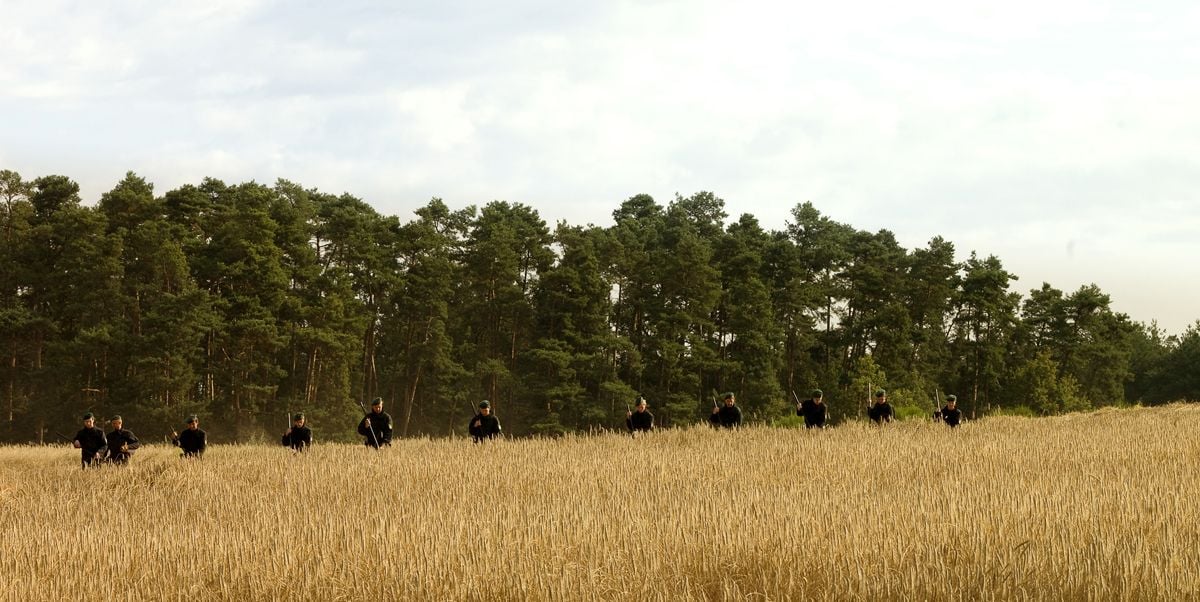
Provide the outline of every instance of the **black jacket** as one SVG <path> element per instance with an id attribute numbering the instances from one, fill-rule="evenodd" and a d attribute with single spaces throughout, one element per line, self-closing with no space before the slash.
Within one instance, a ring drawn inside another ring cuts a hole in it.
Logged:
<path id="1" fill-rule="evenodd" d="M 390 445 L 393 431 L 392 418 L 385 412 L 378 413 L 372 412 L 364 416 L 360 422 L 357 429 L 359 434 L 365 437 L 365 444 L 368 446 L 376 447 L 376 440 L 379 446 Z M 366 421 L 370 419 L 370 429 L 366 425 Z"/>
<path id="2" fill-rule="evenodd" d="M 802 402 L 800 407 L 797 411 L 797 416 L 803 416 L 806 428 L 824 428 L 826 421 L 826 414 L 827 406 L 823 403 L 817 403 L 815 399 L 807 399 Z"/>
<path id="3" fill-rule="evenodd" d="M 199 456 L 206 450 L 206 432 L 200 429 L 193 430 L 189 429 L 185 429 L 173 439 L 173 444 L 182 449 L 184 456 Z"/>
<path id="4" fill-rule="evenodd" d="M 740 408 L 736 405 L 732 406 L 721 406 L 717 413 L 710 414 L 710 422 L 715 426 L 730 428 L 736 427 L 740 425 L 742 421 L 742 414 Z"/>
<path id="5" fill-rule="evenodd" d="M 651 431 L 654 427 L 654 417 L 648 410 L 641 412 L 634 411 L 626 420 L 626 426 L 630 432 L 639 431 Z"/>
<path id="6" fill-rule="evenodd" d="M 879 404 L 872 404 L 868 412 L 868 415 L 871 420 L 877 423 L 890 422 L 894 417 L 894 409 L 886 402 Z"/>
<path id="7" fill-rule="evenodd" d="M 287 446 L 297 451 L 303 451 L 312 444 L 312 431 L 308 426 L 291 427 L 289 434 L 282 435 L 282 445 Z"/>
<path id="8" fill-rule="evenodd" d="M 123 463 L 129 460 L 133 451 L 139 448 L 140 444 L 136 436 L 130 431 L 125 429 L 111 431 L 106 437 L 108 452 L 108 459 L 113 462 Z M 123 445 L 127 446 L 126 450 L 121 449 Z"/>
<path id="9" fill-rule="evenodd" d="M 498 419 L 493 415 L 476 414 L 469 422 L 469 431 L 476 442 L 480 442 L 485 438 L 490 439 L 499 435 L 502 429 Z"/>
<path id="10" fill-rule="evenodd" d="M 955 427 L 959 425 L 961 421 L 961 410 L 957 408 L 951 409 L 947 406 L 942 408 L 940 412 L 941 418 L 946 424 L 952 427 Z"/>
<path id="11" fill-rule="evenodd" d="M 104 432 L 98 427 L 84 428 L 77 432 L 74 439 L 80 443 L 81 459 L 84 465 L 97 461 L 96 455 L 99 454 L 99 459 L 103 459 L 107 453 L 107 439 Z"/>

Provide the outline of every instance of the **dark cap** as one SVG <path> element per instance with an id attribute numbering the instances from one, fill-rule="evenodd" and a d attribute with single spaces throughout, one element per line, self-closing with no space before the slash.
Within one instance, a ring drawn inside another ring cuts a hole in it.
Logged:
<path id="1" fill-rule="evenodd" d="M 375 397 L 371 402 L 370 406 L 374 407 L 377 406 L 381 406 L 383 405 L 383 401 L 381 397 Z"/>
<path id="2" fill-rule="evenodd" d="M 874 396 L 877 398 L 886 396 L 886 391 L 882 389 L 878 389 L 877 391 L 876 389 Z"/>
<path id="3" fill-rule="evenodd" d="M 639 405 L 647 403 L 646 399 L 642 396 L 638 396 L 635 401 L 635 405 Z"/>
<path id="4" fill-rule="evenodd" d="M 301 420 L 305 417 L 303 413 L 297 413 L 292 416 L 292 420 L 295 421 Z"/>
<path id="5" fill-rule="evenodd" d="M 484 400 L 479 403 L 478 407 L 481 409 L 490 408 L 490 404 L 488 400 Z"/>
<path id="6" fill-rule="evenodd" d="M 723 394 L 723 399 L 728 399 L 735 398 L 735 396 L 734 392 L 727 392 Z"/>
<path id="7" fill-rule="evenodd" d="M 190 415 L 186 420 L 186 423 L 191 424 L 189 423 L 194 423 L 198 422 L 198 416 L 194 415 Z"/>
<path id="8" fill-rule="evenodd" d="M 956 402 L 957 400 L 956 396 L 952 394 L 947 396 L 947 402 Z"/>
<path id="9" fill-rule="evenodd" d="M 93 413 L 89 412 L 88 412 L 84 414 L 83 413 L 82 420 L 87 420 L 94 419 L 94 417 Z"/>
<path id="10" fill-rule="evenodd" d="M 813 389 L 811 393 L 812 397 L 815 398 L 820 398 L 823 396 L 823 392 L 819 389 Z"/>
<path id="11" fill-rule="evenodd" d="M 109 420 L 110 422 L 115 421 L 122 420 L 122 417 L 119 415 L 113 415 Z"/>

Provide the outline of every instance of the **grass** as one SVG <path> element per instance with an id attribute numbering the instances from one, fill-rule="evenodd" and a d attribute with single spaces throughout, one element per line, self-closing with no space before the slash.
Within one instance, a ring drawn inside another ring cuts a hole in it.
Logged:
<path id="1" fill-rule="evenodd" d="M 1200 452 L 1200 407 L 1170 406 L 1033 419 L 997 416 L 953 430 L 928 422 L 904 422 L 882 429 L 854 423 L 821 432 L 755 427 L 732 432 L 700 428 L 665 431 L 635 440 L 617 435 L 473 444 L 463 440 L 404 440 L 380 453 L 358 446 L 322 445 L 299 457 L 278 446 L 214 446 L 201 461 L 184 461 L 168 446 L 146 446 L 129 466 L 80 471 L 77 451 L 59 447 L 0 447 L 0 592 L 9 600 L 49 600 L 96 596 L 150 600 L 569 599 L 673 600 L 728 599 L 1194 599 L 1200 595 L 1200 489 L 1195 480 Z"/>

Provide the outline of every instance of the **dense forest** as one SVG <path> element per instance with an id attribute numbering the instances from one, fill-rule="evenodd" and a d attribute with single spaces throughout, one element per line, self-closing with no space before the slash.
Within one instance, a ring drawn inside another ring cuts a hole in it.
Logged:
<path id="1" fill-rule="evenodd" d="M 808 202 L 795 206 L 783 231 L 765 230 L 750 213 L 730 221 L 723 199 L 705 191 L 664 204 L 642 194 L 619 203 L 609 227 L 546 223 L 529 205 L 498 201 L 454 210 L 435 197 L 408 219 L 381 215 L 357 197 L 319 192 L 288 181 L 229 185 L 213 178 L 156 195 L 152 184 L 131 172 L 91 206 L 82 202 L 77 183 L 59 174 L 28 180 L 8 169 L 0 172 L 0 404 L 0 437 L 9 442 L 50 441 L 77 428 L 79 413 L 120 414 L 145 440 L 167 432 L 187 414 L 198 413 L 214 440 L 252 440 L 284 430 L 287 413 L 304 410 L 322 439 L 350 439 L 362 400 L 382 396 L 400 435 L 462 433 L 477 401 L 488 398 L 510 434 L 552 434 L 620 426 L 629 403 L 641 394 L 663 425 L 695 424 L 708 413 L 715 391 L 734 391 L 749 420 L 793 424 L 792 397 L 822 387 L 835 422 L 861 416 L 871 387 L 884 387 L 902 416 L 926 415 L 936 399 L 954 392 L 968 416 L 1004 412 L 1041 415 L 1128 403 L 1156 404 L 1200 395 L 1200 329 L 1173 336 L 1111 310 L 1109 296 L 1093 285 L 1068 293 L 1045 283 L 1024 293 L 1013 290 L 1014 277 L 995 256 L 958 258 L 953 243 L 935 235 L 924 248 L 904 249 L 887 229 L 869 233 L 829 219 Z"/>

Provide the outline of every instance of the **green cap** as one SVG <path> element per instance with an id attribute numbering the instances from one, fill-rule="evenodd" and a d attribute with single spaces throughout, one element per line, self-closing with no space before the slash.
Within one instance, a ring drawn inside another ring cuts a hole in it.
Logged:
<path id="1" fill-rule="evenodd" d="M 812 397 L 815 398 L 819 398 L 823 397 L 823 392 L 819 389 L 813 389 L 811 393 Z"/>
<path id="2" fill-rule="evenodd" d="M 381 406 L 383 405 L 383 401 L 381 397 L 375 397 L 371 402 L 371 407 Z"/>
<path id="3" fill-rule="evenodd" d="M 83 420 L 87 420 L 94 419 L 94 414 L 90 412 L 86 412 L 88 413 L 83 414 L 82 418 Z"/>
<path id="4" fill-rule="evenodd" d="M 734 392 L 727 392 L 723 394 L 723 399 L 728 399 L 735 398 L 735 396 Z"/>
<path id="5" fill-rule="evenodd" d="M 113 415 L 109 420 L 110 422 L 115 421 L 122 420 L 122 417 L 119 415 Z"/>
<path id="6" fill-rule="evenodd" d="M 886 391 L 882 389 L 877 389 L 879 390 L 876 390 L 874 395 L 876 398 L 885 397 L 886 395 Z"/>
<path id="7" fill-rule="evenodd" d="M 305 417 L 303 413 L 297 413 L 292 416 L 292 420 L 294 421 L 298 421 L 304 419 Z"/>
<path id="8" fill-rule="evenodd" d="M 481 409 L 490 408 L 490 404 L 488 400 L 484 400 L 482 401 L 481 401 L 478 407 Z"/>
<path id="9" fill-rule="evenodd" d="M 640 405 L 645 404 L 647 403 L 645 398 L 639 395 L 635 401 L 635 405 Z"/>
<path id="10" fill-rule="evenodd" d="M 956 402 L 957 399 L 955 395 L 952 394 L 947 396 L 947 402 Z"/>
<path id="11" fill-rule="evenodd" d="M 192 415 L 187 418 L 186 423 L 189 424 L 198 422 L 198 416 L 194 415 Z"/>

